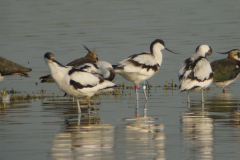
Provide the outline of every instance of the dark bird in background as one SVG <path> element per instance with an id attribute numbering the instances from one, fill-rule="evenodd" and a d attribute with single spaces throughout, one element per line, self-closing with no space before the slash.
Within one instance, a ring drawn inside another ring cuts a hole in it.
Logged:
<path id="1" fill-rule="evenodd" d="M 16 75 L 25 76 L 23 77 L 27 77 L 29 76 L 25 73 L 28 72 L 32 71 L 32 69 L 31 68 L 27 68 L 20 65 L 4 58 L 2 57 L 0 57 L 0 81 L 3 80 L 4 76 Z"/>
<path id="2" fill-rule="evenodd" d="M 227 58 L 214 61 L 211 64 L 211 66 L 214 73 L 213 76 L 213 83 L 218 86 L 222 88 L 223 88 L 223 93 L 225 93 L 225 86 L 227 86 L 235 81 L 239 75 L 240 71 L 240 50 L 238 49 L 233 49 L 229 51 L 221 53 L 222 54 L 228 54 L 228 56 Z"/>
<path id="3" fill-rule="evenodd" d="M 88 46 L 83 45 L 84 47 L 88 52 L 88 54 L 84 57 L 77 59 L 67 64 L 66 66 L 71 66 L 75 68 L 76 68 L 86 63 L 94 63 L 98 62 L 99 57 L 98 56 L 98 55 L 93 52 L 96 50 L 91 51 L 86 47 Z M 39 79 L 41 80 L 41 83 L 53 83 L 54 81 L 50 74 L 49 75 L 40 77 Z"/>

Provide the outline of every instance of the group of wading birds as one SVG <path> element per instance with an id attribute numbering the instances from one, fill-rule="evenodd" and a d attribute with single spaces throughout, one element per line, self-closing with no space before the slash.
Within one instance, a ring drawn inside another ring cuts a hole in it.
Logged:
<path id="1" fill-rule="evenodd" d="M 119 74 L 127 80 L 133 82 L 135 86 L 136 97 L 138 102 L 138 88 L 140 83 L 143 83 L 143 91 L 147 102 L 146 86 L 145 81 L 154 75 L 159 69 L 162 63 L 162 54 L 161 50 L 165 49 L 175 54 L 178 54 L 166 48 L 164 41 L 160 39 L 155 39 L 150 45 L 150 52 L 144 52 L 132 55 L 119 62 L 117 65 L 113 65 L 105 61 L 98 61 L 98 55 L 91 51 L 85 46 L 84 47 L 88 52 L 87 56 L 75 60 L 69 63 L 65 66 L 60 63 L 55 59 L 54 55 L 50 52 L 45 53 L 44 59 L 49 68 L 51 74 L 49 75 L 40 77 L 41 83 L 51 82 L 55 82 L 61 90 L 70 95 L 77 98 L 78 112 L 81 113 L 80 104 L 78 98 L 83 97 L 87 97 L 88 108 L 90 105 L 90 97 L 97 93 L 113 91 L 114 88 L 118 86 L 111 81 L 115 78 L 115 73 Z M 223 88 L 223 92 L 225 92 L 225 87 L 235 81 L 239 75 L 240 71 L 240 49 L 233 49 L 227 52 L 220 53 L 222 54 L 228 54 L 227 58 L 215 61 L 210 64 L 206 57 L 212 54 L 212 48 L 205 44 L 201 44 L 196 49 L 196 53 L 184 61 L 182 66 L 179 70 L 178 76 L 179 78 L 179 88 L 182 92 L 187 91 L 187 102 L 190 102 L 189 91 L 202 91 L 202 103 L 204 103 L 203 89 L 207 88 L 212 82 L 217 85 Z M 26 72 L 32 71 L 30 68 L 26 68 L 2 57 L 0 57 L 0 80 L 2 80 L 4 76 L 15 75 L 27 76 Z"/>

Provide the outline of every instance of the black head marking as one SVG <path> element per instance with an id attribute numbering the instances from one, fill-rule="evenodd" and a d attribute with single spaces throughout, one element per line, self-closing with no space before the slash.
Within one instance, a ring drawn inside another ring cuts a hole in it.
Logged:
<path id="1" fill-rule="evenodd" d="M 51 60 L 59 65 L 59 66 L 64 67 L 66 67 L 60 63 L 59 62 L 55 60 L 54 54 L 50 53 L 52 52 L 47 52 L 46 54 L 45 52 L 44 58 L 49 59 L 47 60 Z"/>
<path id="2" fill-rule="evenodd" d="M 198 53 L 196 52 L 200 49 L 198 48 L 202 45 L 200 45 L 196 48 L 195 53 Z"/>
<path id="3" fill-rule="evenodd" d="M 157 43 L 159 43 L 163 45 L 164 47 L 165 45 L 164 41 L 160 39 L 157 39 L 155 40 L 150 44 L 153 45 Z"/>
<path id="4" fill-rule="evenodd" d="M 212 54 L 212 48 L 209 46 L 210 49 L 209 50 L 206 54 L 206 56 L 208 56 Z"/>
<path id="5" fill-rule="evenodd" d="M 46 54 L 45 52 L 44 58 L 46 58 L 50 60 L 55 60 L 54 54 L 50 53 L 52 52 L 47 52 Z"/>
<path id="6" fill-rule="evenodd" d="M 155 40 L 151 43 L 150 48 L 151 54 L 152 52 L 152 51 L 154 44 L 159 43 L 163 45 L 164 46 L 165 46 L 164 41 L 160 39 L 157 39 Z"/>

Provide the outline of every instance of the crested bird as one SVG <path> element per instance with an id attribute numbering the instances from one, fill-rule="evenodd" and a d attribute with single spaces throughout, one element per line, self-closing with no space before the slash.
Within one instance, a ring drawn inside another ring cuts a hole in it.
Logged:
<path id="1" fill-rule="evenodd" d="M 0 57 L 0 81 L 6 76 L 14 75 L 18 75 L 26 77 L 28 77 L 28 73 L 27 75 L 26 72 L 29 72 L 33 70 L 31 68 L 27 68 L 20 65 L 9 60 L 2 57 Z"/>
<path id="2" fill-rule="evenodd" d="M 233 49 L 229 51 L 221 53 L 219 52 L 217 53 L 224 54 L 228 54 L 228 57 L 224 59 L 217 60 L 212 62 L 211 65 L 213 72 L 214 72 L 213 77 L 213 82 L 214 84 L 223 88 L 223 93 L 225 93 L 225 86 L 227 86 L 232 83 L 236 80 L 240 73 L 240 50 L 238 49 Z"/>
<path id="3" fill-rule="evenodd" d="M 200 45 L 196 48 L 196 53 L 189 58 L 185 60 L 182 66 L 179 70 L 178 77 L 179 75 L 179 81 L 180 85 L 179 88 L 181 92 L 188 91 L 187 102 L 190 102 L 189 93 L 189 91 L 197 91 L 202 90 L 202 103 L 204 102 L 203 91 L 203 89 L 207 88 L 212 82 L 213 80 L 213 74 L 211 66 L 209 62 L 206 57 L 212 54 L 212 50 L 210 46 L 204 44 Z"/>

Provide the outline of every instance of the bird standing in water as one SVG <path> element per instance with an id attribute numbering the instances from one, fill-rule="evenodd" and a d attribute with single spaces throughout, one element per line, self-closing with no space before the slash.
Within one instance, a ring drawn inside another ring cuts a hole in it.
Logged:
<path id="1" fill-rule="evenodd" d="M 213 77 L 213 82 L 214 84 L 223 88 L 223 93 L 225 93 L 225 86 L 227 86 L 232 83 L 236 80 L 240 73 L 240 50 L 238 49 L 233 49 L 229 51 L 220 54 L 228 54 L 228 57 L 224 59 L 217 60 L 212 62 L 211 65 L 213 72 L 214 72 Z"/>
<path id="2" fill-rule="evenodd" d="M 161 50 L 165 49 L 173 53 L 175 53 L 166 48 L 164 42 L 160 39 L 156 39 L 151 43 L 150 48 L 150 53 L 148 52 L 142 52 L 144 53 L 136 54 L 132 55 L 121 61 L 120 61 L 118 65 L 113 65 L 115 72 L 119 74 L 126 79 L 134 83 L 135 85 L 135 89 L 137 100 L 138 102 L 138 88 L 139 84 L 143 82 L 153 76 L 159 69 L 162 63 L 162 54 Z M 146 90 L 146 86 L 144 82 L 143 84 L 143 90 L 145 95 L 146 101 L 147 99 Z"/>
<path id="3" fill-rule="evenodd" d="M 179 81 L 180 85 L 179 88 L 181 92 L 187 91 L 188 93 L 187 102 L 190 102 L 189 93 L 189 91 L 197 91 L 202 90 L 202 103 L 204 102 L 203 91 L 203 89 L 207 88 L 212 82 L 213 80 L 213 74 L 211 66 L 209 62 L 206 58 L 206 56 L 208 56 L 212 54 L 212 50 L 210 46 L 206 45 L 199 45 L 196 49 L 196 53 L 191 57 L 185 60 L 182 66 L 179 71 Z"/>
<path id="4" fill-rule="evenodd" d="M 114 87 L 117 87 L 114 83 L 104 79 L 91 73 L 83 71 L 79 69 L 77 69 L 71 66 L 64 66 L 55 60 L 55 58 L 53 54 L 49 52 L 46 52 L 44 56 L 45 61 L 49 68 L 51 73 L 51 75 L 54 80 L 60 89 L 68 94 L 78 98 L 81 97 L 87 97 L 88 108 L 89 106 L 90 108 L 90 97 L 97 93 L 101 92 L 105 92 L 112 91 Z M 80 113 L 81 113 L 81 109 L 80 107 L 79 100 L 77 99 L 78 111 Z"/>
<path id="5" fill-rule="evenodd" d="M 27 68 L 20 65 L 4 58 L 2 57 L 0 57 L 0 81 L 2 81 L 5 76 L 16 75 L 25 76 L 23 77 L 27 77 L 29 76 L 25 73 L 28 72 L 32 71 L 32 69 L 31 68 Z"/>
<path id="6" fill-rule="evenodd" d="M 83 45 L 84 47 L 88 52 L 88 54 L 84 57 L 77 59 L 67 64 L 66 66 L 74 66 L 72 67 L 76 68 L 86 63 L 95 63 L 97 62 L 99 58 L 97 54 L 94 53 L 94 49 L 93 52 L 88 49 L 85 45 Z M 48 76 L 43 76 L 39 78 L 41 81 L 41 83 L 53 83 L 54 81 L 52 77 L 50 76 L 52 75 L 46 75 Z"/>

